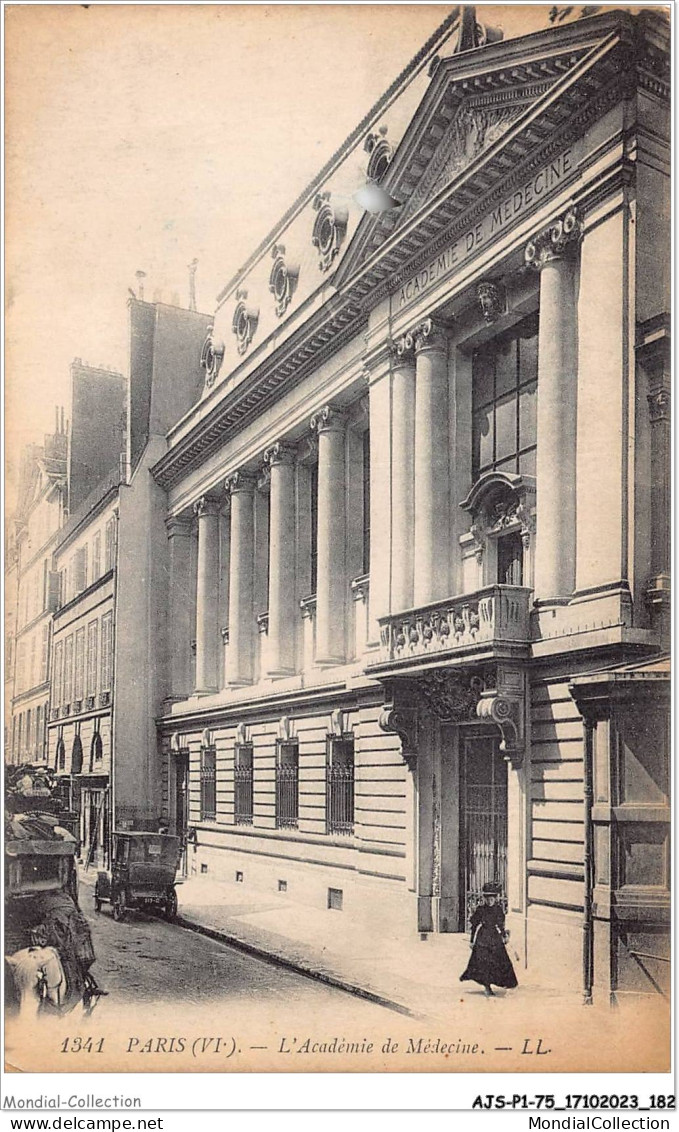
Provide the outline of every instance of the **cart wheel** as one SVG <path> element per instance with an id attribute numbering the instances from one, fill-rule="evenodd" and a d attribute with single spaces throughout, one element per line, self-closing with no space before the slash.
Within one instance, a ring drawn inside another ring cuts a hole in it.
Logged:
<path id="1" fill-rule="evenodd" d="M 165 903 L 164 915 L 167 920 L 174 920 L 176 917 L 178 909 L 178 901 L 176 892 L 173 887 L 168 893 Z"/>
<path id="2" fill-rule="evenodd" d="M 116 897 L 113 902 L 113 916 L 115 920 L 120 922 L 124 919 L 126 912 L 126 904 L 124 891 L 121 891 Z"/>

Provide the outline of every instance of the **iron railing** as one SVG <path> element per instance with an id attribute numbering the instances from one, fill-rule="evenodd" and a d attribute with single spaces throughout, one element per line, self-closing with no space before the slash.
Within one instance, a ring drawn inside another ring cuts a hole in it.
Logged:
<path id="1" fill-rule="evenodd" d="M 235 766 L 234 771 L 234 824 L 253 825 L 253 765 Z"/>
<path id="2" fill-rule="evenodd" d="M 276 828 L 297 828 L 299 819 L 299 778 L 298 765 L 294 764 L 277 765 L 276 772 Z"/>
<path id="3" fill-rule="evenodd" d="M 326 767 L 326 813 L 327 833 L 350 835 L 354 832 L 354 765 L 331 764 Z"/>
<path id="4" fill-rule="evenodd" d="M 202 753 L 200 776 L 201 798 L 201 820 L 215 820 L 216 816 L 216 751 L 209 749 L 204 749 Z"/>

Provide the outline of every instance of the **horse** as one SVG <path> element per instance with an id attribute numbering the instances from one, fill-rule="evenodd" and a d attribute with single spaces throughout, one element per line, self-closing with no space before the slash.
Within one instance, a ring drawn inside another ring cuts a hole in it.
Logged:
<path id="1" fill-rule="evenodd" d="M 61 1009 L 66 999 L 67 983 L 60 957 L 56 949 L 48 946 L 36 947 L 30 946 L 5 957 L 8 972 L 11 976 L 16 1001 L 18 1005 L 18 1018 L 20 1022 L 33 1021 L 44 1008 L 51 1008 L 57 1012 Z"/>

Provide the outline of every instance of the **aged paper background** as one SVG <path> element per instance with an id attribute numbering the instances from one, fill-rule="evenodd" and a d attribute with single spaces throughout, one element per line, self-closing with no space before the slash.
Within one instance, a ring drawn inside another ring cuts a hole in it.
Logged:
<path id="1" fill-rule="evenodd" d="M 199 256 L 199 309 L 210 310 L 218 290 L 448 11 L 440 6 L 319 7 L 9 5 L 5 6 L 7 158 L 6 261 L 6 506 L 12 510 L 20 450 L 51 427 L 55 404 L 68 403 L 68 366 L 75 355 L 126 371 L 126 297 L 137 267 L 147 271 L 150 289 L 186 299 L 186 263 Z M 235 996 L 226 1018 L 188 1004 L 139 1003 L 139 1009 L 122 1011 L 111 999 L 86 1022 L 73 1015 L 24 1030 L 8 1028 L 6 1051 L 9 1071 L 85 1072 L 346 1071 L 663 1071 L 669 1062 L 669 1017 L 664 1002 L 632 1014 L 550 1009 L 549 998 L 526 1005 L 518 993 L 512 1005 L 460 998 L 460 1011 L 446 1026 L 383 1011 L 367 1032 L 356 1025 L 348 995 L 331 1016 L 298 1010 L 294 1002 L 269 1004 Z M 484 16 L 503 28 L 506 37 L 547 25 L 548 6 L 495 5 Z M 105 1040 L 102 1050 L 65 1062 L 59 1047 L 73 1033 Z M 357 1043 L 361 1052 L 288 1054 L 292 1037 L 300 1043 Z M 407 1052 L 421 1041 L 446 1045 L 444 1052 Z M 542 1057 L 525 1057 L 525 1042 L 542 1044 Z"/>

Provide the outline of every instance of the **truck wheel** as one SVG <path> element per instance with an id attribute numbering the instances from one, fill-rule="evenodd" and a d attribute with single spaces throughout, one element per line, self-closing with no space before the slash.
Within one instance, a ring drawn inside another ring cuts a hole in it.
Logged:
<path id="1" fill-rule="evenodd" d="M 120 891 L 115 898 L 113 902 L 113 916 L 116 921 L 121 922 L 125 917 L 127 909 L 124 891 Z"/>

